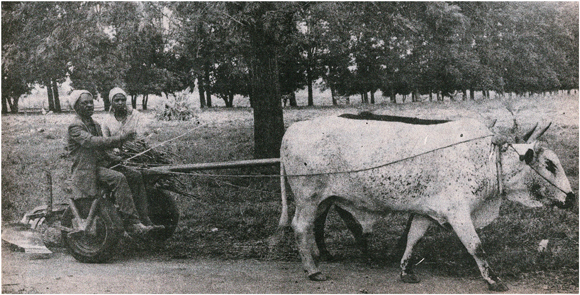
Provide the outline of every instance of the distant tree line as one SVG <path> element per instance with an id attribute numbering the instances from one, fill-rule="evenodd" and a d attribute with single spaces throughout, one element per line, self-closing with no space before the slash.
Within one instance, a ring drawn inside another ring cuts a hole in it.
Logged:
<path id="1" fill-rule="evenodd" d="M 200 107 L 211 107 L 214 97 L 224 100 L 226 107 L 232 107 L 235 94 L 248 97 L 254 112 L 256 126 L 266 146 L 279 141 L 283 133 L 281 96 L 296 106 L 295 91 L 308 88 L 308 105 L 314 105 L 313 88 L 330 89 L 334 105 L 340 97 L 360 95 L 364 103 L 374 103 L 377 89 L 394 102 L 397 94 L 410 95 L 414 102 L 423 94 L 429 94 L 430 99 L 441 99 L 454 93 L 463 93 L 463 99 L 473 99 L 475 91 L 519 94 L 578 88 L 578 2 L 2 2 L 2 111 L 18 112 L 18 99 L 38 83 L 47 88 L 49 109 L 58 112 L 62 109 L 57 86 L 69 77 L 74 88 L 84 88 L 102 96 L 107 110 L 109 106 L 108 91 L 119 85 L 126 90 L 135 107 L 139 96 L 146 110 L 148 95 L 169 95 L 186 89 L 199 91 Z"/>

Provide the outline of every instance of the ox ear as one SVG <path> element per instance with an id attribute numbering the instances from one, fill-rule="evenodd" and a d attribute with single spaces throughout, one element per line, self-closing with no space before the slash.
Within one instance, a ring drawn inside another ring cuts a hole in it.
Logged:
<path id="1" fill-rule="evenodd" d="M 520 161 L 524 161 L 527 163 L 525 164 L 530 164 L 533 160 L 536 153 L 534 152 L 536 144 L 515 144 L 511 146 L 516 150 L 516 151 L 519 156 Z"/>
<path id="2" fill-rule="evenodd" d="M 528 149 L 524 155 L 520 155 L 520 161 L 525 161 L 528 165 L 533 161 L 534 157 L 534 150 L 532 149 Z"/>

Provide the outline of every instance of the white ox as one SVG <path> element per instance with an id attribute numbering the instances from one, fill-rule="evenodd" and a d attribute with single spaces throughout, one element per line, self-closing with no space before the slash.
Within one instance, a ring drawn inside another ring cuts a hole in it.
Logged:
<path id="1" fill-rule="evenodd" d="M 427 122 L 416 124 L 370 120 L 360 120 L 338 117 L 325 117 L 293 124 L 285 133 L 281 148 L 281 164 L 296 200 L 296 209 L 292 223 L 304 268 L 310 280 L 327 280 L 317 266 L 318 251 L 314 237 L 314 221 L 333 204 L 348 211 L 357 219 L 361 216 L 389 214 L 392 210 L 415 213 L 409 229 L 406 248 L 401 261 L 401 279 L 406 282 L 419 282 L 411 268 L 412 249 L 433 222 L 452 228 L 475 260 L 483 277 L 491 290 L 501 291 L 508 289 L 493 272 L 486 261 L 480 240 L 475 229 L 487 225 L 498 216 L 502 196 L 498 188 L 502 187 L 507 198 L 528 206 L 555 205 L 562 208 L 570 208 L 574 202 L 574 195 L 557 156 L 550 150 L 540 146 L 534 140 L 541 134 L 526 134 L 526 144 L 494 144 L 493 135 L 484 124 L 474 120 Z M 283 198 L 283 214 L 280 225 L 287 224 L 286 203 Z M 412 123 L 414 119 L 395 117 Z"/>

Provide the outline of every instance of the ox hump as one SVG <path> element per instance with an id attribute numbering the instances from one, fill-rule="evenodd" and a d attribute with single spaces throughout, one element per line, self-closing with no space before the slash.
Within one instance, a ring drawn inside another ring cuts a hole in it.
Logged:
<path id="1" fill-rule="evenodd" d="M 338 117 L 344 118 L 358 120 L 384 121 L 385 122 L 396 122 L 417 125 L 430 125 L 441 124 L 451 122 L 450 120 L 423 119 L 412 117 L 407 117 L 387 115 L 379 115 L 368 112 L 362 112 L 358 114 L 343 114 Z"/>

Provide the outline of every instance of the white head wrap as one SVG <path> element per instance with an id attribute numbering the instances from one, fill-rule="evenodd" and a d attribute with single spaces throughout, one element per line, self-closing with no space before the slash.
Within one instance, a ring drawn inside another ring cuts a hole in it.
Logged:
<path id="1" fill-rule="evenodd" d="M 111 89 L 109 93 L 109 99 L 112 100 L 114 96 L 114 95 L 118 94 L 122 94 L 123 95 L 127 98 L 128 96 L 125 91 L 118 87 L 114 87 L 116 88 Z"/>
<path id="2" fill-rule="evenodd" d="M 68 103 L 69 101 L 70 108 L 74 110 L 74 107 L 77 101 L 78 101 L 82 94 L 88 94 L 92 96 L 94 96 L 87 90 L 75 90 L 71 92 L 68 98 Z"/>

